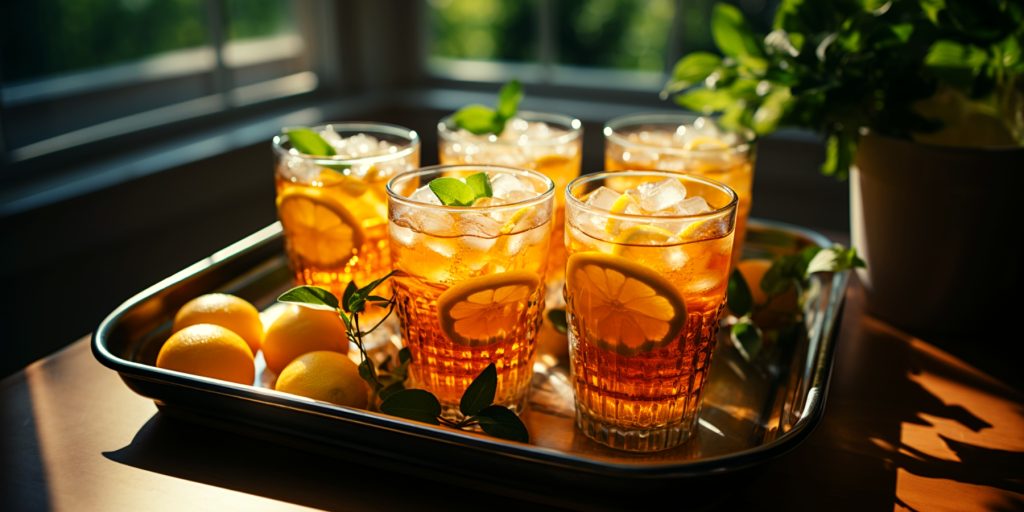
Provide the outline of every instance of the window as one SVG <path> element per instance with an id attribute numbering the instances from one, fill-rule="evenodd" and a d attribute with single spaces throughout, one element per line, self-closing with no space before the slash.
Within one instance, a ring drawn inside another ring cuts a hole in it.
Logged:
<path id="1" fill-rule="evenodd" d="M 710 14 L 714 0 L 429 0 L 428 26 L 429 42 L 428 68 L 435 76 L 460 80 L 498 81 L 514 76 L 540 83 L 626 89 L 659 90 L 675 62 L 683 53 L 698 50 L 716 51 L 710 32 Z M 766 30 L 775 7 L 773 0 L 742 0 L 737 4 L 746 14 L 764 22 L 756 28 Z"/>
<path id="2" fill-rule="evenodd" d="M 4 51 L 0 68 L 0 125 L 4 130 L 3 148 L 9 161 L 18 162 L 48 153 L 164 124 L 229 110 L 271 99 L 312 91 L 318 86 L 316 63 L 310 56 L 315 29 L 309 25 L 316 16 L 304 11 L 325 7 L 283 0 L 12 0 L 0 6 L 0 44 Z"/>

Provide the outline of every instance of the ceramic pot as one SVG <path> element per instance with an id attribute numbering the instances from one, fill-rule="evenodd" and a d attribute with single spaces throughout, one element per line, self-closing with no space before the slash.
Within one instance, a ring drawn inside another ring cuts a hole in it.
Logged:
<path id="1" fill-rule="evenodd" d="M 858 272 L 867 294 L 869 312 L 914 334 L 961 335 L 978 332 L 999 313 L 1020 314 L 1022 271 L 1021 241 L 1024 199 L 1024 148 L 989 149 L 940 147 L 869 134 L 861 139 L 850 178 L 852 242 L 868 267 Z"/>

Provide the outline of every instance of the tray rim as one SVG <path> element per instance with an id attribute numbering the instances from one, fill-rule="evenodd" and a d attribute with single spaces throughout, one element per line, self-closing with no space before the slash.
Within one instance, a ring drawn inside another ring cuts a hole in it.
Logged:
<path id="1" fill-rule="evenodd" d="M 328 404 L 263 388 L 232 383 L 160 368 L 124 359 L 113 354 L 108 348 L 108 341 L 117 322 L 130 310 L 166 289 L 195 275 L 215 268 L 276 241 L 283 234 L 279 222 L 275 222 L 152 285 L 123 302 L 106 317 L 92 335 L 91 346 L 94 357 L 103 365 L 119 373 L 131 390 L 149 399 L 159 400 L 142 393 L 128 383 L 129 378 L 228 397 L 308 414 L 327 417 L 342 422 L 431 440 L 493 454 L 596 474 L 644 479 L 685 478 L 732 472 L 758 464 L 792 449 L 807 437 L 823 416 L 834 359 L 835 344 L 849 272 L 833 273 L 829 301 L 837 306 L 827 309 L 817 353 L 808 355 L 817 358 L 800 417 L 787 432 L 766 443 L 740 451 L 683 461 L 617 462 L 583 457 L 570 452 L 524 443 L 501 440 L 481 435 L 407 420 L 379 413 Z M 830 247 L 833 242 L 827 237 L 813 230 L 783 222 L 750 218 L 749 226 L 793 232 L 822 247 Z"/>

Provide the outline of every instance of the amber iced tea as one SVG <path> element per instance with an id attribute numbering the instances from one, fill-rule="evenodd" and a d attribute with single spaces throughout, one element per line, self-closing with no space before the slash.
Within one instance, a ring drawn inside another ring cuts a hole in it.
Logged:
<path id="1" fill-rule="evenodd" d="M 553 211 L 553 185 L 549 179 L 533 171 L 504 166 L 438 166 L 400 175 L 390 182 L 389 232 L 394 265 L 399 274 L 392 280 L 404 342 L 412 353 L 411 384 L 434 392 L 449 413 L 454 412 L 465 389 L 486 366 L 494 361 L 499 375 L 495 403 L 511 407 L 518 412 L 523 407 L 532 376 L 534 342 L 544 305 L 544 273 L 546 268 Z M 495 197 L 477 199 L 471 207 L 444 206 L 429 188 L 428 181 L 440 177 L 463 178 L 481 172 L 488 174 Z"/>
<path id="2" fill-rule="evenodd" d="M 273 139 L 277 157 L 276 184 L 278 214 L 282 225 L 290 266 L 298 283 L 324 287 L 339 297 L 350 280 L 364 284 L 388 272 L 392 268 L 387 233 L 387 206 L 386 183 L 393 175 L 419 167 L 419 140 L 416 132 L 402 127 L 378 123 L 336 123 L 312 128 L 337 152 L 331 157 L 301 154 L 293 148 L 286 131 Z"/>
<path id="3" fill-rule="evenodd" d="M 565 292 L 570 326 L 570 349 L 578 427 L 588 436 L 611 447 L 634 451 L 652 451 L 670 448 L 687 440 L 694 433 L 726 292 L 733 240 L 736 197 L 728 188 L 701 178 L 660 172 L 630 171 L 589 175 L 574 181 L 567 191 L 567 228 L 569 247 Z"/>
<path id="4" fill-rule="evenodd" d="M 605 141 L 605 169 L 610 172 L 627 169 L 642 170 L 660 170 L 700 175 L 722 183 L 733 189 L 738 197 L 734 259 L 740 258 L 752 201 L 754 155 L 753 133 L 722 130 L 712 118 L 683 114 L 637 114 L 617 118 L 607 123 L 604 129 Z"/>

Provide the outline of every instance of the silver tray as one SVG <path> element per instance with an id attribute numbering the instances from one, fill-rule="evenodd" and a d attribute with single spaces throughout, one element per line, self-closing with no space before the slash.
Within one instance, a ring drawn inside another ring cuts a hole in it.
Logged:
<path id="1" fill-rule="evenodd" d="M 275 223 L 146 289 L 117 308 L 100 325 L 91 341 L 94 355 L 104 365 L 118 372 L 132 390 L 155 401 L 163 413 L 271 439 L 321 453 L 330 453 L 380 467 L 566 505 L 613 504 L 615 497 L 648 490 L 675 489 L 737 475 L 794 447 L 804 439 L 823 414 L 841 307 L 848 278 L 847 273 L 818 274 L 805 310 L 808 335 L 794 345 L 774 350 L 750 363 L 724 338 L 718 343 L 711 368 L 698 432 L 693 440 L 676 449 L 653 454 L 634 454 L 603 448 L 574 429 L 572 394 L 564 361 L 539 356 L 530 401 L 523 418 L 531 434 L 531 444 L 523 444 L 328 404 L 253 386 L 246 386 L 155 368 L 155 358 L 179 307 L 195 296 L 216 291 L 236 294 L 263 309 L 271 306 L 278 295 L 292 285 L 279 224 Z M 810 245 L 831 246 L 828 238 L 808 230 L 780 223 L 751 220 L 745 250 L 747 257 L 766 257 L 795 252 Z"/>

